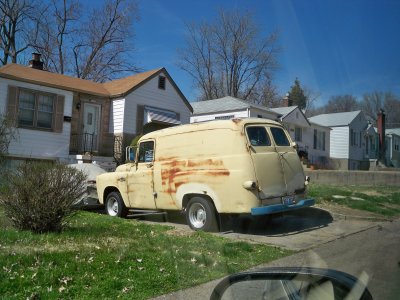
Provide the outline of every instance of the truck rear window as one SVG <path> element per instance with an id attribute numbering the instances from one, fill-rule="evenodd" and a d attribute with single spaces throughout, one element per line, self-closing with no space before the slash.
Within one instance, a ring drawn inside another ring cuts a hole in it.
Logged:
<path id="1" fill-rule="evenodd" d="M 271 142 L 265 127 L 259 127 L 253 126 L 255 127 L 247 127 L 246 129 L 247 135 L 251 145 L 254 146 L 271 146 Z"/>
<path id="2" fill-rule="evenodd" d="M 283 129 L 278 127 L 271 127 L 270 129 L 274 139 L 276 146 L 290 146 L 289 140 L 288 140 L 286 135 Z"/>

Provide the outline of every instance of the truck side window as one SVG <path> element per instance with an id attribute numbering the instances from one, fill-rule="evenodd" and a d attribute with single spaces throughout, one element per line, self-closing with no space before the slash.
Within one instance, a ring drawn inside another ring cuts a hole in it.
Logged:
<path id="1" fill-rule="evenodd" d="M 265 127 L 257 127 L 253 126 L 255 127 L 247 127 L 246 130 L 248 138 L 252 146 L 271 146 L 271 142 L 266 130 Z"/>
<path id="2" fill-rule="evenodd" d="M 144 142 L 141 142 L 139 146 L 139 154 L 138 161 L 139 163 L 148 162 L 152 162 L 153 160 L 154 146 L 154 142 L 152 141 L 148 141 Z"/>
<path id="3" fill-rule="evenodd" d="M 288 140 L 286 135 L 283 129 L 281 128 L 275 127 L 271 127 L 270 129 L 274 139 L 276 146 L 290 146 L 289 140 Z"/>

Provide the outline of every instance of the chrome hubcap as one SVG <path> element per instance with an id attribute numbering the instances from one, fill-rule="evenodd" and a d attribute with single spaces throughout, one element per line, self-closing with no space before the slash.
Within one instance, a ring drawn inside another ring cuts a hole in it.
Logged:
<path id="1" fill-rule="evenodd" d="M 192 205 L 191 206 L 188 213 L 189 213 L 189 220 L 193 227 L 198 228 L 198 229 L 203 227 L 205 225 L 207 216 L 205 208 L 201 204 L 197 203 L 196 203 Z"/>

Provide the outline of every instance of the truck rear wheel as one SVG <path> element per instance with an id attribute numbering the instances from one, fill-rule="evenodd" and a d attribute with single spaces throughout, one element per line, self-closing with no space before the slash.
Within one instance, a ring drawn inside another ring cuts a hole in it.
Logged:
<path id="1" fill-rule="evenodd" d="M 194 197 L 189 200 L 187 205 L 186 214 L 186 218 L 187 222 L 191 229 L 196 230 L 210 231 L 213 232 L 218 231 L 217 213 L 214 208 L 211 202 L 201 197 Z"/>
<path id="2" fill-rule="evenodd" d="M 105 206 L 107 214 L 113 217 L 117 216 L 118 217 L 126 217 L 128 211 L 122 199 L 121 195 L 117 192 L 112 192 L 107 195 L 106 202 Z"/>

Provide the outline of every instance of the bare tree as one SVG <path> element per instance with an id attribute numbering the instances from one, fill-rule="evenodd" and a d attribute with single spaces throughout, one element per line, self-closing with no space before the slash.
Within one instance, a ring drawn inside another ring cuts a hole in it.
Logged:
<path id="1" fill-rule="evenodd" d="M 104 0 L 103 5 L 84 14 L 85 7 L 77 0 L 51 0 L 48 6 L 41 11 L 48 17 L 40 19 L 38 38 L 31 42 L 33 48 L 42 55 L 45 69 L 57 73 L 73 75 L 80 78 L 89 79 L 100 82 L 123 75 L 122 72 L 134 72 L 139 70 L 132 62 L 132 56 L 134 49 L 132 42 L 134 36 L 133 27 L 134 21 L 138 19 L 138 9 L 135 0 Z"/>
<path id="2" fill-rule="evenodd" d="M 67 0 L 52 0 L 49 6 L 45 8 L 44 12 L 46 13 L 47 17 L 40 20 L 40 30 L 36 39 L 31 42 L 33 48 L 38 52 L 42 54 L 42 58 L 44 62 L 44 68 L 52 72 L 63 74 L 68 73 L 72 70 L 72 66 L 68 62 L 72 55 L 69 43 L 72 37 L 72 35 L 77 33 L 77 22 L 81 15 L 81 7 L 78 1 L 72 0 L 68 2 Z"/>
<path id="3" fill-rule="evenodd" d="M 400 127 L 400 101 L 399 97 L 390 92 L 381 92 L 375 91 L 375 92 L 364 94 L 361 103 L 362 110 L 363 110 L 367 117 L 376 122 L 378 112 L 382 109 L 385 111 L 386 117 L 386 123 L 388 128 Z"/>
<path id="4" fill-rule="evenodd" d="M 37 28 L 36 16 L 38 4 L 33 0 L 0 0 L 0 47 L 1 53 L 0 62 L 3 66 L 10 62 L 14 63 L 18 63 L 18 56 L 22 53 L 27 50 L 30 45 L 31 37 L 36 36 Z"/>
<path id="5" fill-rule="evenodd" d="M 260 36 L 259 29 L 249 13 L 242 14 L 238 11 L 228 12 L 220 11 L 217 19 L 212 23 L 191 24 L 187 26 L 187 34 L 186 47 L 180 50 L 180 56 L 179 67 L 185 71 L 193 78 L 195 85 L 201 92 L 200 100 L 211 99 L 229 95 L 247 100 L 256 94 L 260 93 L 270 78 L 271 73 L 277 68 L 277 55 L 279 51 L 277 44 L 277 33 L 265 38 Z"/>
<path id="6" fill-rule="evenodd" d="M 304 96 L 305 94 L 306 100 L 306 105 L 304 109 L 307 117 L 310 117 L 314 109 L 315 105 L 318 101 L 318 100 L 321 95 L 322 94 L 318 91 L 316 91 L 307 86 L 303 86 Z"/>
<path id="7" fill-rule="evenodd" d="M 138 70 L 131 62 L 129 55 L 133 53 L 134 49 L 133 45 L 129 42 L 133 37 L 133 32 L 132 23 L 138 12 L 137 6 L 135 2 L 127 0 L 106 0 L 103 6 L 99 9 L 94 9 L 87 20 L 82 25 L 78 35 L 80 37 L 74 43 L 73 49 L 74 65 L 74 72 L 76 77 L 98 81 L 102 81 L 113 78 L 116 73 L 121 74 L 121 72 L 133 72 Z"/>
<path id="8" fill-rule="evenodd" d="M 386 127 L 389 128 L 400 128 L 400 101 L 399 97 L 395 96 L 391 93 L 390 96 L 385 97 L 384 108 L 386 115 Z"/>
<path id="9" fill-rule="evenodd" d="M 336 96 L 332 96 L 328 102 L 325 107 L 325 113 L 332 113 L 345 112 L 354 111 L 360 109 L 360 106 L 355 97 L 351 95 L 340 95 Z"/>

